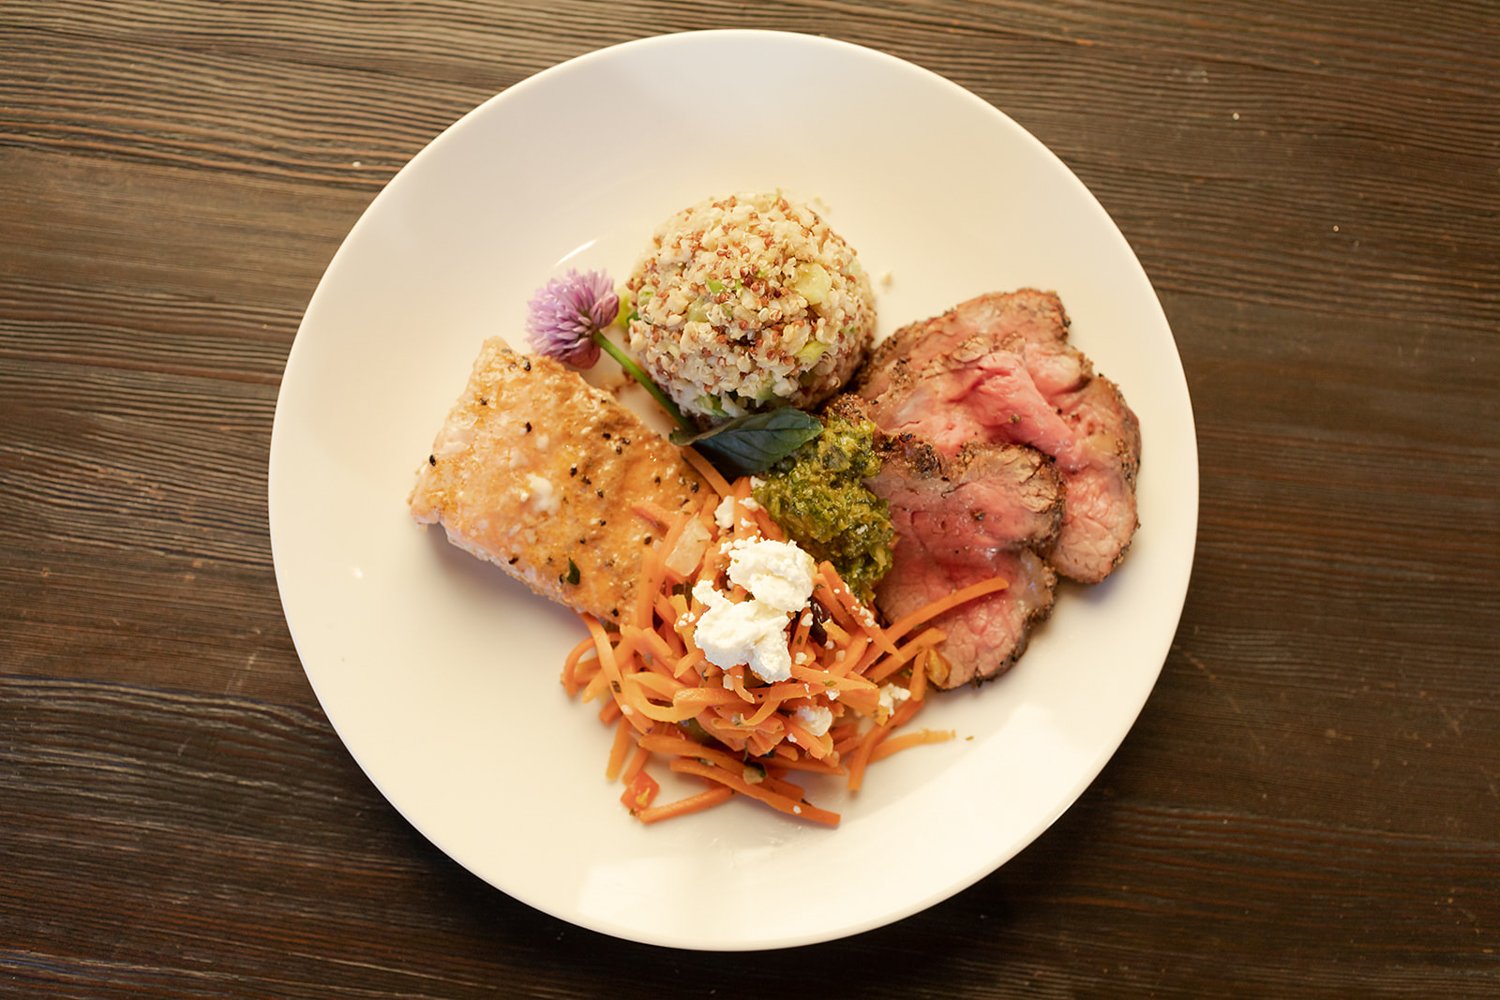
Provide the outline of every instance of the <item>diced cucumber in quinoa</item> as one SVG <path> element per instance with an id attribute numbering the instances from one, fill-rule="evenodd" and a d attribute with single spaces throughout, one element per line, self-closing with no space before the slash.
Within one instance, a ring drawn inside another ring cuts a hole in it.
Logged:
<path id="1" fill-rule="evenodd" d="M 867 279 L 851 274 L 855 253 L 809 206 L 784 198 L 778 191 L 710 198 L 674 214 L 659 227 L 627 284 L 635 291 L 628 337 L 644 369 L 693 416 L 706 423 L 785 405 L 813 409 L 850 377 L 869 346 L 875 321 L 873 297 Z"/>
<path id="2" fill-rule="evenodd" d="M 700 410 L 704 411 L 717 418 L 726 418 L 730 416 L 723 406 L 719 398 L 710 394 L 702 394 L 695 401 Z"/>
<path id="3" fill-rule="evenodd" d="M 801 365 L 812 366 L 828 351 L 829 345 L 815 340 L 809 342 L 794 353 Z"/>
<path id="4" fill-rule="evenodd" d="M 793 285 L 794 289 L 808 301 L 809 305 L 817 306 L 825 302 L 832 288 L 832 279 L 827 270 L 817 263 L 799 267 Z"/>

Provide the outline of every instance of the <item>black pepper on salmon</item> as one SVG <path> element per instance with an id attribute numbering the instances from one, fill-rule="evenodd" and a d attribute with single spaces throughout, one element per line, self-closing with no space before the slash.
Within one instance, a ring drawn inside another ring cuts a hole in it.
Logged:
<path id="1" fill-rule="evenodd" d="M 617 618 L 619 607 L 631 607 L 643 550 L 633 518 L 612 516 L 636 502 L 649 501 L 674 512 L 691 502 L 702 481 L 676 449 L 610 395 L 587 384 L 576 372 L 549 358 L 516 354 L 497 338 L 484 343 L 465 390 L 449 414 L 418 477 L 408 503 L 417 522 L 441 524 L 453 544 L 500 567 L 545 597 L 607 620 Z"/>

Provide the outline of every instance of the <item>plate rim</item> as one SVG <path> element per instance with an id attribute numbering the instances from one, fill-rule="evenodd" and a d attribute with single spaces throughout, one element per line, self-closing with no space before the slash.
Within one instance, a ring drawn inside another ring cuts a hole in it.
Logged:
<path id="1" fill-rule="evenodd" d="M 278 390 L 268 455 L 267 520 L 275 575 L 284 618 L 302 669 L 325 717 L 360 770 L 403 819 L 449 859 L 492 888 L 557 919 L 603 934 L 658 947 L 727 952 L 810 946 L 853 936 L 906 919 L 954 896 L 997 871 L 1046 832 L 1092 786 L 1136 724 L 1159 679 L 1180 623 L 1195 560 L 1200 513 L 1200 462 L 1193 411 L 1180 351 L 1155 287 L 1118 226 L 1094 194 L 1057 154 L 1002 110 L 961 85 L 928 68 L 881 50 L 840 39 L 806 33 L 763 29 L 724 28 L 672 32 L 633 39 L 585 52 L 547 67 L 499 91 L 458 117 L 413 154 L 365 206 L 333 255 L 314 289 L 289 349 Z M 465 124 L 516 93 L 525 93 L 580 65 L 636 51 L 679 44 L 714 43 L 715 38 L 846 49 L 941 83 L 951 94 L 975 105 L 1009 132 L 1054 162 L 1108 224 L 1107 229 L 1124 247 L 1148 290 L 1158 318 L 1170 341 L 1174 381 L 1179 383 L 1186 406 L 1186 437 L 1191 449 L 1190 482 L 1180 487 L 1191 514 L 1192 529 L 1174 581 L 1172 627 L 1166 634 L 1145 692 L 1116 738 L 1100 748 L 1086 768 L 1087 777 L 1049 813 L 1036 821 L 1024 837 L 966 875 L 898 908 L 884 909 L 862 921 L 846 923 L 826 935 L 701 945 L 642 932 L 637 928 L 584 920 L 563 908 L 500 886 L 445 846 L 440 835 L 414 817 L 391 794 L 344 737 L 315 674 L 305 659 L 283 582 L 288 558 L 277 540 L 277 526 L 287 515 L 279 498 L 285 494 L 276 456 L 285 453 L 287 378 L 311 334 L 303 336 L 341 262 L 379 206 Z"/>

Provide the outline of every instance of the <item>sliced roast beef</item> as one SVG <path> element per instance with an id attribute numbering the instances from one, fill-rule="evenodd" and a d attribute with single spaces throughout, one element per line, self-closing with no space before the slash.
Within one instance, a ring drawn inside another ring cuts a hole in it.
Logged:
<path id="1" fill-rule="evenodd" d="M 994 678 L 1009 668 L 1026 649 L 1032 627 L 1051 613 L 1056 577 L 1048 563 L 1031 549 L 993 550 L 989 566 L 947 563 L 935 558 L 917 543 L 902 537 L 895 550 L 895 566 L 877 589 L 877 603 L 886 615 L 896 618 L 961 588 L 1000 574 L 1009 579 L 1008 587 L 938 616 L 932 623 L 946 634 L 938 650 L 949 668 L 946 676 L 933 677 L 933 682 L 944 689 Z"/>
<path id="2" fill-rule="evenodd" d="M 934 621 L 946 636 L 940 651 L 950 668 L 936 683 L 945 688 L 992 677 L 1006 670 L 1025 649 L 1032 626 L 1050 612 L 1056 576 L 1034 549 L 1051 544 L 1060 529 L 1064 509 L 1062 481 L 1052 462 L 1034 449 L 1019 445 L 970 443 L 948 457 L 926 442 L 907 434 L 899 438 L 883 437 L 877 442 L 884 459 L 881 471 L 866 484 L 887 502 L 898 539 L 893 567 L 877 589 L 877 606 L 892 620 L 960 588 L 1000 574 L 1009 581 L 1006 589 L 947 612 Z"/>
<path id="3" fill-rule="evenodd" d="M 1046 554 L 1060 573 L 1083 582 L 1101 581 L 1119 563 L 1136 529 L 1135 479 L 1141 451 L 1137 419 L 1114 384 L 1095 374 L 1088 358 L 1067 343 L 1068 319 L 1056 294 L 1028 289 L 1012 293 L 991 293 L 966 301 L 941 316 L 902 328 L 876 349 L 861 376 L 857 391 L 871 402 L 870 416 L 885 434 L 920 436 L 946 455 L 954 455 L 969 442 L 1007 442 L 1032 446 L 1053 457 L 1068 487 L 1062 528 Z"/>
<path id="4" fill-rule="evenodd" d="M 894 366 L 887 388 L 878 396 L 872 396 L 874 421 L 888 435 L 917 434 L 950 455 L 971 441 L 997 441 L 1027 444 L 1053 455 L 1070 447 L 1073 435 L 1053 403 L 1040 393 L 1020 354 L 997 349 L 968 359 L 953 356 L 951 366 L 936 362 L 919 374 L 907 365 Z"/>
<path id="5" fill-rule="evenodd" d="M 871 390 L 862 394 L 874 399 L 885 391 L 879 380 L 902 367 L 919 373 L 935 362 L 942 363 L 954 358 L 961 364 L 1003 346 L 1018 350 L 1028 343 L 1036 347 L 1066 343 L 1069 320 L 1056 294 L 1025 289 L 1011 293 L 992 293 L 972 298 L 939 316 L 904 326 L 875 349 L 861 373 L 861 382 Z"/>
<path id="6" fill-rule="evenodd" d="M 1060 462 L 1069 488 L 1060 534 L 1045 554 L 1061 575 L 1090 584 L 1104 579 L 1122 560 L 1137 527 L 1136 481 L 1141 449 L 1139 424 L 1117 386 L 1100 375 L 1061 399 L 1060 410 L 1074 432 L 1074 446 Z"/>
<path id="7" fill-rule="evenodd" d="M 1053 464 L 1032 447 L 970 443 L 948 458 L 928 443 L 913 438 L 884 440 L 881 450 L 885 459 L 881 472 L 868 483 L 870 489 L 889 503 L 892 525 L 898 537 L 917 539 L 928 553 L 946 563 L 986 566 L 993 551 L 1020 547 L 1045 548 L 1057 537 L 1064 513 L 1063 484 Z"/>

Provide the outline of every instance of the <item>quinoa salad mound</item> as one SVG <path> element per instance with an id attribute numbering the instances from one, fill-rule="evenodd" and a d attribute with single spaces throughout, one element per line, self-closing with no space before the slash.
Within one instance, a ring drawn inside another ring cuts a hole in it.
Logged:
<path id="1" fill-rule="evenodd" d="M 704 201 L 672 216 L 655 231 L 651 246 L 626 284 L 630 299 L 629 344 L 649 373 L 685 412 L 705 423 L 779 406 L 814 407 L 839 389 L 863 361 L 874 332 L 875 312 L 870 283 L 852 248 L 809 207 L 777 193 L 735 195 Z"/>

